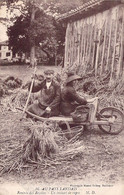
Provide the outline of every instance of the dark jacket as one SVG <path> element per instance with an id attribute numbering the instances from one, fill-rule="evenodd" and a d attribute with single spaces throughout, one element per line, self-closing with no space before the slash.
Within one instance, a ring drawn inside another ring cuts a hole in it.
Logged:
<path id="1" fill-rule="evenodd" d="M 52 81 L 52 82 L 49 89 L 48 90 L 46 86 L 46 82 L 45 80 L 41 83 L 34 83 L 32 90 L 32 94 L 33 93 L 40 91 L 40 94 L 38 98 L 38 101 L 41 107 L 44 109 L 49 106 L 52 109 L 59 105 L 60 103 L 61 93 L 60 86 L 54 81 Z"/>
<path id="2" fill-rule="evenodd" d="M 65 115 L 69 115 L 74 111 L 76 107 L 80 105 L 84 105 L 88 103 L 87 102 L 85 98 L 80 97 L 76 91 L 73 86 L 67 85 L 69 86 L 67 86 L 62 90 L 61 97 L 61 106 L 60 104 L 61 113 Z"/>

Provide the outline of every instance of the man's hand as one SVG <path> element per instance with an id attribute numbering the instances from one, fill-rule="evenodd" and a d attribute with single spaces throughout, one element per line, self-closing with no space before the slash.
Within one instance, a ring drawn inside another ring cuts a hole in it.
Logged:
<path id="1" fill-rule="evenodd" d="M 31 79 L 36 79 L 37 77 L 36 73 L 33 73 L 31 77 Z"/>
<path id="2" fill-rule="evenodd" d="M 93 103 L 95 101 L 97 101 L 95 100 L 99 98 L 96 97 L 95 98 L 89 99 L 87 99 L 87 103 Z"/>
<path id="3" fill-rule="evenodd" d="M 50 113 L 51 112 L 51 108 L 49 107 L 48 107 L 45 109 L 46 113 Z"/>

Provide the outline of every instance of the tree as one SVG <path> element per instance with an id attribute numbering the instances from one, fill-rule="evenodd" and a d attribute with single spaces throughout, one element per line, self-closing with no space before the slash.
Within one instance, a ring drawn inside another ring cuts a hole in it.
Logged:
<path id="1" fill-rule="evenodd" d="M 12 48 L 14 54 L 18 52 L 22 52 L 27 53 L 25 52 L 30 52 L 29 40 L 29 36 L 28 32 L 30 17 L 29 19 L 29 15 L 28 15 L 25 17 L 23 17 L 22 15 L 18 17 L 17 16 L 16 20 L 13 25 L 9 27 L 7 32 L 9 39 L 9 44 Z"/>
<path id="2" fill-rule="evenodd" d="M 40 9 L 41 10 L 43 10 L 43 7 L 42 7 L 45 2 L 45 0 L 22 0 L 21 2 L 18 0 L 5 0 L 6 3 L 10 10 L 11 8 L 12 12 L 14 9 L 18 9 L 22 15 L 26 17 L 28 12 L 29 16 L 29 28 L 27 29 L 28 33 L 28 36 L 25 36 L 21 37 L 21 42 L 19 43 L 22 43 L 27 37 L 29 41 L 30 53 L 30 63 L 33 67 L 35 63 L 35 47 L 36 37 L 36 33 L 34 33 L 34 29 L 33 28 L 37 26 L 35 18 L 36 18 L 35 16 L 36 12 Z M 20 36 L 22 36 L 21 34 Z"/>
<path id="3" fill-rule="evenodd" d="M 60 13 L 62 13 L 71 9 L 74 8 L 80 4 L 80 0 L 75 1 L 75 0 L 70 1 L 68 0 L 24 0 L 19 4 L 20 1 L 16 0 L 6 0 L 7 5 L 11 10 L 18 9 L 22 15 L 18 17 L 14 23 L 13 27 L 9 28 L 8 32 L 10 43 L 13 47 L 13 50 L 21 50 L 26 51 L 30 50 L 30 58 L 31 62 L 30 62 L 33 67 L 34 63 L 34 62 L 36 46 L 40 45 L 40 48 L 46 52 L 48 57 L 50 55 L 49 54 L 50 49 L 53 54 L 56 50 L 60 51 L 62 49 L 63 51 L 64 46 L 63 46 L 65 34 L 65 29 L 64 27 L 64 32 L 60 24 L 58 26 L 55 22 L 52 17 Z M 20 24 L 21 28 L 18 28 Z"/>
<path id="4" fill-rule="evenodd" d="M 16 18 L 16 20 L 13 25 L 8 28 L 9 43 L 12 48 L 14 53 L 21 52 L 28 52 L 30 51 L 30 47 L 31 47 L 33 43 L 38 51 L 37 47 L 41 48 L 39 49 L 45 52 L 49 61 L 52 59 L 55 53 L 55 51 L 57 43 L 57 38 L 56 40 L 57 33 L 56 28 L 54 24 L 55 22 L 53 18 L 45 13 L 41 10 L 42 11 L 37 11 L 37 13 L 35 15 L 35 20 L 30 24 L 30 14 L 27 14 L 27 16 L 24 16 L 22 15 Z"/>

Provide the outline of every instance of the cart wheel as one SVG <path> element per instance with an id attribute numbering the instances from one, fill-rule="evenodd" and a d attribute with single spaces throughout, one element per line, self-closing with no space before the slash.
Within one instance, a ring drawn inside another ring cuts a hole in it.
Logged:
<path id="1" fill-rule="evenodd" d="M 99 115 L 99 120 L 102 120 L 107 119 L 111 121 L 112 118 L 112 120 L 114 119 L 113 123 L 112 123 L 108 125 L 98 125 L 100 129 L 106 133 L 115 135 L 120 133 L 123 130 L 124 126 L 124 116 L 122 112 L 118 109 L 113 107 L 108 107 L 104 108 L 99 112 L 100 116 Z"/>

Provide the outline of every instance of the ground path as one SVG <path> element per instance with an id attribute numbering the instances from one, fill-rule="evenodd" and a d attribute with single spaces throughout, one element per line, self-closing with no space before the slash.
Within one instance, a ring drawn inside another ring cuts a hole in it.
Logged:
<path id="1" fill-rule="evenodd" d="M 5 174 L 1 178 L 1 184 L 8 182 L 9 184 L 13 183 L 22 184 L 22 185 L 27 184 L 36 184 L 40 185 L 44 183 L 50 184 L 59 183 L 59 184 L 66 183 L 86 183 L 86 184 L 91 182 L 95 184 L 103 183 L 104 184 L 113 184 L 122 183 L 124 180 L 124 137 L 124 131 L 117 135 L 109 135 L 102 133 L 99 129 L 95 127 L 93 131 L 90 129 L 84 132 L 81 138 L 82 144 L 86 149 L 81 156 L 79 156 L 71 161 L 65 162 L 62 164 L 50 167 L 46 167 L 43 171 L 38 168 L 34 170 L 26 170 L 21 173 L 15 172 Z M 7 142 L 1 142 L 0 145 L 1 150 L 7 149 L 10 144 L 17 142 L 21 144 L 28 138 L 29 132 L 25 128 L 22 122 L 19 121 L 21 113 L 15 113 L 11 111 L 5 110 L 0 106 L 0 133 L 1 139 L 4 135 L 3 141 L 5 138 Z M 8 67 L 0 66 L 0 78 L 4 78 L 11 75 L 19 77 L 25 81 L 29 80 L 31 76 L 32 70 L 26 66 L 25 67 L 21 66 L 12 66 Z M 39 70 L 38 73 L 42 72 L 46 67 L 38 67 Z"/>

